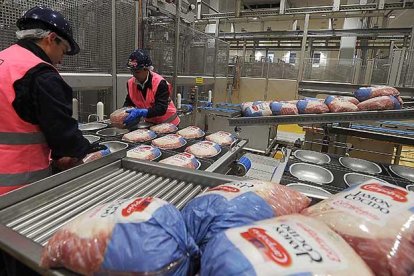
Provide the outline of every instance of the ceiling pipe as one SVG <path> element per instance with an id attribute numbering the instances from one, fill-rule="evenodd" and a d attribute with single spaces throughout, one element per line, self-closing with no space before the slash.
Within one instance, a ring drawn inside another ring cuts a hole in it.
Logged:
<path id="1" fill-rule="evenodd" d="M 235 15 L 236 17 L 240 17 L 241 9 L 241 4 L 242 4 L 241 0 L 236 0 L 235 5 Z"/>

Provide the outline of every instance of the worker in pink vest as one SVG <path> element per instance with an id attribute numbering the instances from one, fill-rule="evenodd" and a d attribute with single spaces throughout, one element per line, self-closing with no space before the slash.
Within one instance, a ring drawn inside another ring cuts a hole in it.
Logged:
<path id="1" fill-rule="evenodd" d="M 73 39 L 71 26 L 67 20 L 58 12 L 45 7 L 34 7 L 25 13 L 17 22 L 18 31 L 16 33 L 18 42 L 0 52 L 0 117 L 2 121 L 0 128 L 0 196 L 13 190 L 51 175 L 51 165 L 53 160 L 57 167 L 62 170 L 81 163 L 83 158 L 89 153 L 102 150 L 104 154 L 108 154 L 108 150 L 101 147 L 92 146 L 78 128 L 78 122 L 72 118 L 72 88 L 62 79 L 55 66 L 61 63 L 64 55 L 76 55 L 79 51 L 79 46 Z"/>
<path id="2" fill-rule="evenodd" d="M 123 107 L 136 107 L 127 111 L 129 114 L 124 122 L 127 128 L 132 128 L 139 122 L 141 118 L 145 118 L 145 121 L 155 124 L 166 123 L 171 123 L 177 126 L 180 122 L 175 105 L 171 99 L 172 87 L 163 77 L 153 71 L 152 62 L 147 52 L 141 49 L 137 49 L 132 52 L 128 60 L 127 65 L 133 75 L 127 82 L 127 89 L 128 93 Z"/>

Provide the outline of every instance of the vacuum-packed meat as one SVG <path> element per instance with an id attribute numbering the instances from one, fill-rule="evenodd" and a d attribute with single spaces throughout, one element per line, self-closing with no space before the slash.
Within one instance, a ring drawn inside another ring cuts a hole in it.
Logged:
<path id="1" fill-rule="evenodd" d="M 155 139 L 152 141 L 152 145 L 158 147 L 162 149 L 176 149 L 181 147 L 185 145 L 186 144 L 186 140 L 184 138 L 177 134 L 168 134 L 168 135 Z"/>
<path id="2" fill-rule="evenodd" d="M 195 156 L 189 153 L 185 152 L 184 153 L 180 153 L 169 157 L 160 161 L 159 163 L 162 163 L 181 167 L 193 169 L 197 169 L 200 167 L 201 163 L 197 160 Z"/>
<path id="3" fill-rule="evenodd" d="M 123 107 L 123 108 L 116 110 L 110 114 L 110 121 L 112 126 L 119 128 L 125 128 L 124 121 L 129 114 L 125 111 L 133 108 L 131 107 Z"/>
<path id="4" fill-rule="evenodd" d="M 413 275 L 414 271 L 414 193 L 390 184 L 371 180 L 359 185 L 354 186 L 319 203 L 303 211 L 303 214 L 313 217 L 324 222 L 343 237 L 365 261 L 377 275 Z"/>
<path id="5" fill-rule="evenodd" d="M 296 104 L 285 102 L 272 102 L 270 105 L 271 110 L 273 115 L 296 115 L 298 114 L 298 110 Z"/>
<path id="6" fill-rule="evenodd" d="M 227 230 L 216 235 L 207 245 L 201 257 L 201 268 L 200 275 L 313 275 L 339 275 L 343 276 L 354 275 L 373 275 L 369 268 L 347 243 L 338 235 L 323 223 L 311 218 L 299 215 L 289 215 L 255 222 L 252 224 Z"/>
<path id="7" fill-rule="evenodd" d="M 185 151 L 190 153 L 194 155 L 199 158 L 208 158 L 213 157 L 217 155 L 221 152 L 221 147 L 217 143 L 209 141 L 202 141 L 197 143 L 196 143 L 188 147 L 187 147 Z"/>
<path id="8" fill-rule="evenodd" d="M 149 145 L 141 145 L 129 150 L 128 149 L 126 156 L 129 157 L 136 159 L 143 160 L 147 160 L 151 161 L 156 159 L 160 157 L 162 155 L 161 151 L 157 148 Z"/>
<path id="9" fill-rule="evenodd" d="M 156 126 L 151 126 L 150 129 L 158 134 L 163 134 L 172 133 L 176 131 L 177 131 L 178 127 L 173 124 L 169 123 L 161 123 L 163 124 L 154 125 Z"/>
<path id="10" fill-rule="evenodd" d="M 137 129 L 137 130 L 127 133 L 123 135 L 122 140 L 129 142 L 137 143 L 140 142 L 144 142 L 149 141 L 157 137 L 156 133 L 154 131 L 145 129 Z"/>
<path id="11" fill-rule="evenodd" d="M 342 97 L 329 96 L 325 99 L 325 103 L 328 107 L 330 111 L 330 112 L 334 113 L 345 112 L 355 112 L 359 110 L 357 105 L 354 104 L 355 101 L 348 100 Z M 357 102 L 358 100 L 354 98 Z M 353 98 L 351 97 L 346 97 L 349 98 Z"/>
<path id="12" fill-rule="evenodd" d="M 247 180 L 245 181 L 233 182 L 221 185 L 210 189 L 206 192 L 194 198 L 183 208 L 182 213 L 189 232 L 202 250 L 212 237 L 220 232 L 230 228 L 245 225 L 260 220 L 299 212 L 308 206 L 310 201 L 307 197 L 296 191 L 285 186 L 274 183 L 255 180 Z"/>
<path id="13" fill-rule="evenodd" d="M 401 109 L 401 105 L 399 101 L 396 97 L 392 96 L 381 96 L 379 97 L 372 98 L 370 99 L 362 102 L 358 104 L 359 111 L 360 110 L 366 111 L 375 110 L 384 110 Z"/>
<path id="14" fill-rule="evenodd" d="M 372 98 L 383 96 L 399 96 L 400 94 L 398 90 L 396 88 L 387 86 L 379 86 L 377 87 L 361 87 L 357 89 L 354 93 L 355 97 L 361 102 Z"/>
<path id="15" fill-rule="evenodd" d="M 270 103 L 268 102 L 262 102 L 260 103 L 254 104 L 248 107 L 243 111 L 243 115 L 247 117 L 251 117 L 268 116 L 272 115 L 272 112 L 270 108 Z"/>
<path id="16" fill-rule="evenodd" d="M 329 109 L 327 105 L 323 102 L 318 99 L 314 100 L 299 100 L 297 104 L 297 108 L 300 114 L 320 114 L 329 112 Z"/>
<path id="17" fill-rule="evenodd" d="M 236 139 L 233 134 L 223 131 L 220 131 L 213 133 L 205 137 L 206 140 L 214 142 L 222 146 L 228 146 L 232 144 L 236 141 Z"/>
<path id="18" fill-rule="evenodd" d="M 196 126 L 189 126 L 185 128 L 178 131 L 177 133 L 186 139 L 195 139 L 203 137 L 205 134 L 203 130 Z"/>
<path id="19" fill-rule="evenodd" d="M 148 197 L 139 198 L 121 199 L 95 207 L 71 221 L 59 229 L 50 239 L 44 248 L 41 260 L 41 266 L 45 268 L 64 267 L 80 274 L 89 275 L 101 272 L 105 275 L 122 272 L 143 275 L 157 275 L 162 272 L 177 275 L 186 275 L 189 271 L 191 257 L 198 255 L 198 249 L 192 237 L 188 235 L 185 224 L 180 213 L 175 207 L 160 199 Z"/>

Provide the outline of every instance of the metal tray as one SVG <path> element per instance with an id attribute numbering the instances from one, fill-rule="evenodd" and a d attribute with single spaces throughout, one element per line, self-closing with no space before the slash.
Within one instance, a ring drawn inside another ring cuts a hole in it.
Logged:
<path id="1" fill-rule="evenodd" d="M 82 131 L 86 131 L 97 130 L 102 129 L 108 126 L 108 125 L 104 123 L 94 122 L 90 122 L 92 123 L 79 124 L 78 128 Z"/>
<path id="2" fill-rule="evenodd" d="M 111 153 L 115 152 L 128 148 L 129 145 L 126 143 L 118 141 L 105 141 L 107 142 L 102 142 L 99 144 L 104 145 L 111 151 Z"/>
<path id="3" fill-rule="evenodd" d="M 108 128 L 97 131 L 96 134 L 103 136 L 107 136 L 105 137 L 112 136 L 117 136 L 125 134 L 129 132 L 130 131 L 126 129 L 122 129 L 113 127 L 112 128 Z"/>
<path id="4" fill-rule="evenodd" d="M 311 185 L 300 183 L 293 183 L 285 185 L 307 196 L 320 199 L 325 199 L 331 196 L 333 194 L 328 191 L 322 188 L 313 186 Z"/>
<path id="5" fill-rule="evenodd" d="M 382 170 L 380 166 L 373 162 L 361 159 L 349 157 L 340 157 L 339 160 L 340 164 L 345 167 L 354 171 L 366 173 L 371 174 L 378 174 L 382 172 Z"/>
<path id="6" fill-rule="evenodd" d="M 229 182 L 243 179 L 219 174 L 185 169 L 153 162 L 139 161 L 128 158 L 124 158 L 66 182 L 57 183 L 51 188 L 26 200 L 0 211 L 0 249 L 17 258 L 26 265 L 43 275 L 74 275 L 65 269 L 57 270 L 45 270 L 39 267 L 42 248 L 49 238 L 63 225 L 90 209 L 100 204 L 109 202 L 115 199 L 120 198 L 153 196 L 161 198 L 173 204 L 180 209 L 192 198 L 212 187 Z"/>
<path id="7" fill-rule="evenodd" d="M 295 157 L 304 162 L 307 162 L 317 164 L 325 164 L 330 163 L 331 159 L 329 156 L 323 153 L 307 150 L 296 150 L 293 154 Z"/>
<path id="8" fill-rule="evenodd" d="M 371 180 L 375 180 L 384 183 L 389 183 L 386 181 L 381 179 L 370 175 L 366 175 L 358 173 L 348 173 L 344 175 L 344 182 L 349 186 L 358 185 L 366 181 Z"/>
<path id="9" fill-rule="evenodd" d="M 412 182 L 414 182 L 414 168 L 412 168 L 400 165 L 390 165 L 389 168 L 393 173 L 400 177 L 408 180 Z"/>
<path id="10" fill-rule="evenodd" d="M 320 184 L 327 184 L 331 183 L 334 179 L 333 174 L 328 170 L 322 167 L 316 165 L 304 163 L 294 163 L 289 167 L 289 171 L 292 175 L 301 180 L 304 180 Z"/>
<path id="11" fill-rule="evenodd" d="M 101 138 L 97 136 L 93 135 L 83 135 L 90 143 L 94 143 L 100 140 Z"/>

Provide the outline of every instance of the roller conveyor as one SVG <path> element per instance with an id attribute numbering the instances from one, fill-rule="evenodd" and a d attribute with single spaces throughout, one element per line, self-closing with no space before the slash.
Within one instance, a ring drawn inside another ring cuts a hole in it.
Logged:
<path id="1" fill-rule="evenodd" d="M 65 270 L 56 270 L 44 271 L 39 266 L 42 247 L 46 244 L 48 239 L 63 225 L 96 206 L 120 198 L 153 196 L 161 198 L 173 204 L 180 209 L 190 200 L 199 194 L 204 192 L 210 187 L 239 179 L 235 177 L 206 172 L 196 171 L 152 162 L 138 161 L 128 158 L 124 158 L 66 182 L 56 184 L 54 187 L 28 199 L 15 204 L 0 211 L 0 249 L 8 253 L 38 272 L 44 274 L 62 275 L 70 273 Z"/>

